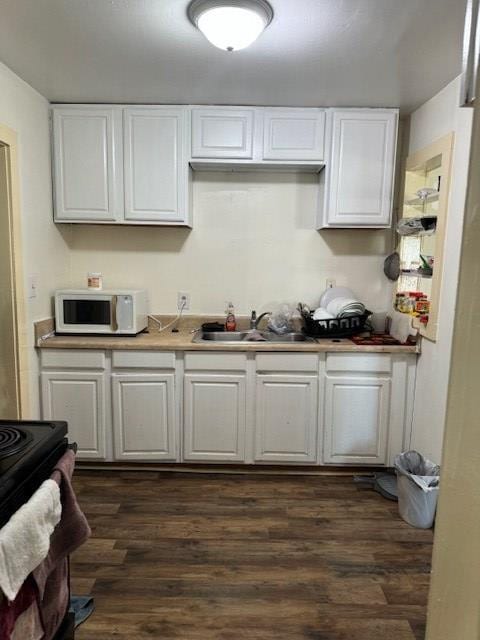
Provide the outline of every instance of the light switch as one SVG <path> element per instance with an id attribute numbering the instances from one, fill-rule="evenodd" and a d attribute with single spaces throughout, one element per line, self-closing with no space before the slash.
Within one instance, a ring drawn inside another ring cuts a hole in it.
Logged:
<path id="1" fill-rule="evenodd" d="M 33 299 L 37 297 L 38 281 L 38 275 L 35 274 L 33 275 L 28 276 L 28 297 L 29 299 Z"/>

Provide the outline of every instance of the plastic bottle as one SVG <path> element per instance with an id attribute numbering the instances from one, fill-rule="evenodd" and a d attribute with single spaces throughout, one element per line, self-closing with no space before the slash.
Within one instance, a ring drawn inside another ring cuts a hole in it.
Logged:
<path id="1" fill-rule="evenodd" d="M 235 331 L 236 329 L 236 319 L 234 314 L 234 310 L 233 303 L 229 301 L 228 306 L 226 312 L 225 330 L 228 331 Z"/>

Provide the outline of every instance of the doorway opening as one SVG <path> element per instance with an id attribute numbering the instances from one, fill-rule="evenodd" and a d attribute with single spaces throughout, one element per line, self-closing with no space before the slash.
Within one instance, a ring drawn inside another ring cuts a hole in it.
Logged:
<path id="1" fill-rule="evenodd" d="M 18 193 L 19 189 L 17 165 L 17 145 L 16 134 L 9 129 L 0 125 L 0 420 L 20 419 L 26 416 L 28 401 L 28 367 L 25 360 L 27 352 L 25 341 L 26 338 L 20 239 L 20 214 Z"/>

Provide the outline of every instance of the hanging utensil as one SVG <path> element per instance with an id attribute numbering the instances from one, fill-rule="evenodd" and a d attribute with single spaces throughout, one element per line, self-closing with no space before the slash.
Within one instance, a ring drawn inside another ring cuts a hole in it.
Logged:
<path id="1" fill-rule="evenodd" d="M 384 265 L 384 272 L 387 278 L 392 281 L 397 281 L 400 275 L 400 257 L 399 252 L 395 251 L 385 258 Z"/>

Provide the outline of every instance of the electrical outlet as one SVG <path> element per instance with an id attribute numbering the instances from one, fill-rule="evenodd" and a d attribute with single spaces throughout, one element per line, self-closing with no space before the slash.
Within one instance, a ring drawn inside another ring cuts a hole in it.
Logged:
<path id="1" fill-rule="evenodd" d="M 336 286 L 336 280 L 333 278 L 327 278 L 326 281 L 326 288 L 331 288 L 335 286 Z"/>
<path id="2" fill-rule="evenodd" d="M 190 309 L 190 294 L 185 292 L 178 292 L 177 295 L 177 307 L 178 311 L 186 311 Z"/>
<path id="3" fill-rule="evenodd" d="M 38 283 L 38 276 L 35 274 L 28 276 L 28 297 L 29 299 L 33 299 L 37 297 Z"/>

